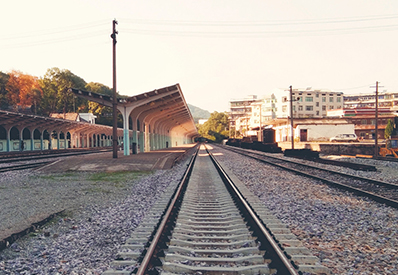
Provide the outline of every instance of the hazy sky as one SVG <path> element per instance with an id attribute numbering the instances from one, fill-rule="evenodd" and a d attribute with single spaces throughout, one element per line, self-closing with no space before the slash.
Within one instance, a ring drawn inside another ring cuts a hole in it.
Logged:
<path id="1" fill-rule="evenodd" d="M 112 88 L 112 19 L 118 20 L 117 53 L 117 89 L 123 95 L 133 95 L 179 83 L 187 102 L 210 111 L 228 111 L 228 100 L 254 94 L 260 95 L 269 94 L 276 88 L 301 88 L 330 89 L 348 94 L 374 92 L 369 86 L 378 81 L 390 92 L 398 92 L 398 1 L 337 0 L 333 1 L 307 0 L 278 1 L 222 0 L 202 1 L 148 0 L 142 1 L 124 0 L 70 0 L 66 1 L 44 0 L 7 1 L 0 0 L 1 11 L 0 22 L 0 71 L 5 72 L 15 69 L 36 76 L 43 76 L 49 68 L 68 69 L 88 82 L 99 82 Z"/>

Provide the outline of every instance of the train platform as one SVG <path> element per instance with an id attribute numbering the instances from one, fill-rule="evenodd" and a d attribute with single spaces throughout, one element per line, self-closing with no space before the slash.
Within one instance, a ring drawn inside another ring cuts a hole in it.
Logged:
<path id="1" fill-rule="evenodd" d="M 85 155 L 70 157 L 62 159 L 38 169 L 38 170 L 49 173 L 58 173 L 70 171 L 92 172 L 96 172 L 100 171 L 104 172 L 127 171 L 146 171 L 172 168 L 175 162 L 177 161 L 190 151 L 196 144 L 186 144 L 186 145 L 147 152 L 127 156 L 123 155 L 123 151 L 118 151 L 118 158 L 113 158 L 113 152 L 108 152 Z"/>

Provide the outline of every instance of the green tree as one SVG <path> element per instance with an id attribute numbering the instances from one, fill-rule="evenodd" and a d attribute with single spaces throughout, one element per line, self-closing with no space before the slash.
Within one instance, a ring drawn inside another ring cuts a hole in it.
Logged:
<path id="1" fill-rule="evenodd" d="M 113 125 L 113 121 L 112 114 L 113 111 L 111 107 L 107 107 L 98 103 L 90 101 L 88 103 L 88 111 L 92 113 L 97 116 L 96 123 L 104 125 L 108 125 L 111 126 Z M 85 89 L 88 91 L 93 92 L 99 94 L 111 96 L 113 95 L 113 90 L 107 86 L 100 83 L 91 82 L 86 85 Z M 122 117 L 120 113 L 118 115 L 118 126 L 119 124 L 119 120 L 123 121 L 122 120 Z M 122 121 L 120 124 L 123 125 Z"/>
<path id="2" fill-rule="evenodd" d="M 73 112 L 77 109 L 86 113 L 88 109 L 87 100 L 75 97 L 72 93 L 68 91 L 68 88 L 84 89 L 86 85 L 85 81 L 68 70 L 61 70 L 58 68 L 52 68 L 47 70 L 46 74 L 39 81 L 41 87 L 43 91 L 43 98 L 41 102 L 41 114 L 48 114 L 52 112 Z"/>
<path id="3" fill-rule="evenodd" d="M 219 143 L 224 139 L 228 138 L 229 132 L 229 121 L 228 116 L 227 114 L 223 112 L 219 113 L 217 112 L 213 112 L 210 116 L 210 118 L 203 124 L 198 126 L 198 131 L 201 136 L 205 138 L 213 141 Z"/>
<path id="4" fill-rule="evenodd" d="M 7 109 L 10 105 L 8 98 L 8 91 L 6 90 L 6 86 L 9 79 L 9 75 L 5 73 L 1 72 L 0 73 L 0 108 L 3 109 Z"/>
<path id="5" fill-rule="evenodd" d="M 389 118 L 387 125 L 385 129 L 385 131 L 384 135 L 385 139 L 389 139 L 391 137 L 394 130 L 394 124 L 392 120 L 390 119 Z"/>

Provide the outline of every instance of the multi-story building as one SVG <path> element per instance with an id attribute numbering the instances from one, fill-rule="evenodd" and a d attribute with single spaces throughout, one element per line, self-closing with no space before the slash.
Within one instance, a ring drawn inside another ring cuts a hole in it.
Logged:
<path id="1" fill-rule="evenodd" d="M 258 99 L 256 95 L 250 96 L 249 98 L 230 100 L 230 127 L 231 137 L 237 137 L 236 132 L 246 137 L 251 129 L 259 129 L 260 125 L 264 126 L 267 121 L 279 118 L 286 118 L 290 117 L 290 90 L 283 90 L 279 89 L 270 95 Z M 328 90 L 315 90 L 309 88 L 305 89 L 292 89 L 293 105 L 293 117 L 298 118 L 319 118 L 326 117 L 328 110 L 339 109 L 343 108 L 343 93 L 339 92 L 335 92 Z"/>
<path id="2" fill-rule="evenodd" d="M 292 89 L 293 109 L 293 117 L 300 118 L 317 118 L 326 117 L 328 110 L 339 109 L 343 108 L 343 92 L 334 92 L 330 90 L 314 90 L 310 88 L 305 89 Z M 290 90 L 281 90 L 278 94 L 277 98 L 281 100 L 277 100 L 277 117 L 279 118 L 290 117 Z"/>
<path id="3" fill-rule="evenodd" d="M 370 94 L 348 95 L 344 96 L 344 107 L 346 108 L 375 107 L 376 96 L 374 92 Z M 391 93 L 383 92 L 378 94 L 378 103 L 379 107 L 385 107 L 390 108 L 391 111 L 398 111 L 398 93 Z"/>
<path id="4" fill-rule="evenodd" d="M 252 108 L 252 111 L 249 123 L 251 128 L 258 128 L 261 126 L 259 125 L 264 125 L 264 122 L 271 120 L 276 118 L 276 111 L 277 113 L 276 104 L 277 100 L 274 94 L 270 95 L 272 96 L 266 96 L 262 98 L 258 101 L 254 102 L 251 104 Z"/>
<path id="5" fill-rule="evenodd" d="M 243 134 L 251 129 L 249 128 L 250 124 L 250 120 L 252 112 L 252 103 L 261 101 L 257 99 L 257 95 L 252 95 L 248 97 L 243 99 L 234 99 L 230 101 L 230 110 L 229 114 L 230 124 L 230 137 L 237 137 L 238 134 Z"/>

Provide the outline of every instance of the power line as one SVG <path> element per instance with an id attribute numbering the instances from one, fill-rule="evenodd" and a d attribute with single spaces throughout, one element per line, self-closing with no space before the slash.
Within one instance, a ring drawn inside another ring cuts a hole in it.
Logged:
<path id="1" fill-rule="evenodd" d="M 316 36 L 334 35 L 349 34 L 355 34 L 360 32 L 363 33 L 381 31 L 392 31 L 398 29 L 398 24 L 391 25 L 373 26 L 363 27 L 341 28 L 328 29 L 308 30 L 282 30 L 260 31 L 196 31 L 162 30 L 140 29 L 123 28 L 124 33 L 130 33 L 146 35 L 180 36 L 210 37 L 262 37 L 266 36 L 275 37 L 281 37 Z"/>
<path id="2" fill-rule="evenodd" d="M 318 24 L 348 23 L 358 22 L 375 21 L 395 19 L 398 19 L 398 14 L 393 14 L 391 15 L 383 15 L 360 17 L 347 17 L 333 18 L 317 19 L 295 20 L 283 20 L 261 21 L 188 21 L 166 20 L 157 20 L 135 19 L 122 19 L 120 20 L 131 24 L 154 25 L 159 25 L 163 26 L 166 25 L 189 26 L 265 26 L 288 25 L 295 25 Z"/>
<path id="3" fill-rule="evenodd" d="M 367 84 L 367 85 L 355 87 L 348 88 L 338 89 L 334 89 L 340 91 L 351 90 L 363 88 L 367 88 L 371 85 L 373 84 Z"/>
<path id="4" fill-rule="evenodd" d="M 91 29 L 97 27 L 104 26 L 108 23 L 106 22 L 102 20 L 103 21 L 90 22 L 92 23 L 84 24 L 74 25 L 62 28 L 53 29 L 49 29 L 37 31 L 32 31 L 28 33 L 24 33 L 13 35 L 8 35 L 7 37 L 3 37 L 2 40 L 10 40 L 23 39 L 33 37 L 44 36 L 60 34 L 64 34 L 70 32 L 74 32 L 82 30 Z"/>
<path id="5" fill-rule="evenodd" d="M 99 36 L 106 37 L 107 33 L 105 29 L 100 31 L 93 32 L 87 33 L 77 34 L 63 37 L 53 38 L 43 40 L 39 40 L 26 42 L 7 44 L 2 46 L 0 44 L 0 49 L 11 49 L 28 47 L 39 46 L 43 45 L 60 43 L 65 42 L 69 42 L 77 40 L 81 40 Z"/>

